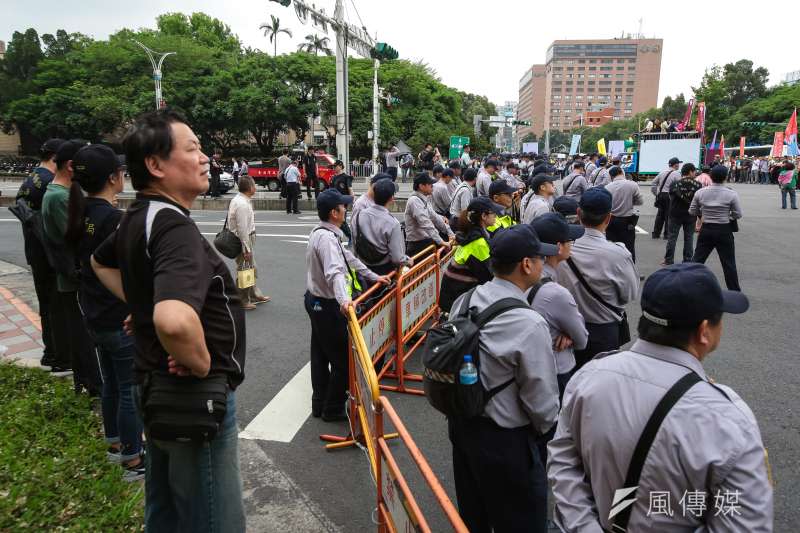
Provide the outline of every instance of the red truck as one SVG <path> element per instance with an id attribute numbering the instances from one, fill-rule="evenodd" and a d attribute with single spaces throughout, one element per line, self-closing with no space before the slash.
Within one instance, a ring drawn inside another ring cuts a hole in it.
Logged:
<path id="1" fill-rule="evenodd" d="M 274 192 L 280 190 L 280 182 L 278 178 L 278 167 L 277 158 L 273 158 L 265 161 L 256 161 L 248 162 L 248 175 L 253 178 L 256 184 L 266 188 L 270 191 Z M 320 190 L 324 190 L 330 186 L 335 173 L 334 164 L 336 159 L 331 155 L 320 151 L 315 153 L 318 167 L 318 176 L 320 183 Z M 305 170 L 300 165 L 301 181 L 303 186 L 306 182 Z"/>

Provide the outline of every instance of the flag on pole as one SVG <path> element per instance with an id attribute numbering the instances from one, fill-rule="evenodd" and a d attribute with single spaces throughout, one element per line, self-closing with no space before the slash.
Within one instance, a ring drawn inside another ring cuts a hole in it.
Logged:
<path id="1" fill-rule="evenodd" d="M 798 143 L 797 110 L 795 108 L 790 118 L 784 133 L 784 140 L 788 147 L 787 154 L 791 156 L 798 156 Z"/>
<path id="2" fill-rule="evenodd" d="M 605 142 L 604 138 L 599 140 L 598 139 L 597 144 L 598 154 L 602 155 L 606 155 L 606 149 Z"/>
<path id="3" fill-rule="evenodd" d="M 713 162 L 713 158 L 714 152 L 716 145 L 717 130 L 715 130 L 711 143 L 706 151 L 705 164 L 709 165 Z"/>
<path id="4" fill-rule="evenodd" d="M 745 153 L 745 137 L 741 135 L 740 139 L 739 154 L 740 157 L 744 157 Z"/>
<path id="5" fill-rule="evenodd" d="M 720 142 L 719 151 L 720 159 L 724 160 L 725 156 L 724 149 L 724 135 L 721 135 Z"/>
<path id="6" fill-rule="evenodd" d="M 704 134 L 705 121 L 705 114 L 706 110 L 705 106 L 705 102 L 699 102 L 697 106 L 697 113 L 696 124 L 695 129 L 702 134 Z"/>
<path id="7" fill-rule="evenodd" d="M 784 132 L 779 131 L 774 133 L 774 139 L 771 154 L 774 157 L 781 157 L 782 155 L 784 140 Z"/>
<path id="8" fill-rule="evenodd" d="M 684 131 L 688 126 L 690 121 L 694 106 L 695 102 L 693 98 L 689 101 L 683 120 L 676 128 L 679 131 Z"/>

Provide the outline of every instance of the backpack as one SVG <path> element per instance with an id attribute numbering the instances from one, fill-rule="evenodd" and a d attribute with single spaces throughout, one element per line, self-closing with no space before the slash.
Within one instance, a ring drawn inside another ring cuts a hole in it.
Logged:
<path id="1" fill-rule="evenodd" d="M 401 157 L 401 168 L 406 169 L 410 168 L 413 166 L 414 160 L 413 156 L 410 156 L 412 155 L 407 153 Z"/>
<path id="2" fill-rule="evenodd" d="M 472 355 L 473 363 L 480 373 L 479 332 L 484 325 L 504 312 L 518 308 L 531 309 L 526 303 L 516 298 L 505 298 L 493 303 L 479 314 L 470 308 L 470 301 L 475 289 L 468 292 L 459 315 L 451 315 L 450 320 L 428 330 L 423 350 L 422 360 L 424 368 L 423 377 L 423 386 L 426 398 L 433 407 L 450 418 L 471 418 L 482 415 L 486 405 L 492 397 L 514 382 L 513 378 L 487 391 L 480 379 L 474 384 L 468 385 L 459 383 L 459 373 L 465 355 Z"/>

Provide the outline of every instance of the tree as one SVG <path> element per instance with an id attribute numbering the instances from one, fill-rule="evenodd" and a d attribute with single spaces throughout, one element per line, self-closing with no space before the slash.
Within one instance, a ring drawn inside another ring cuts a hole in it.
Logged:
<path id="1" fill-rule="evenodd" d="M 306 41 L 298 46 L 298 51 L 303 51 L 317 55 L 320 51 L 321 52 L 328 56 L 332 56 L 332 51 L 329 46 L 329 37 L 321 37 L 315 34 L 310 34 L 305 37 Z"/>
<path id="2" fill-rule="evenodd" d="M 55 36 L 51 34 L 42 34 L 41 41 L 45 46 L 44 56 L 47 58 L 63 58 L 72 50 L 78 47 L 85 46 L 92 41 L 90 38 L 80 33 L 74 33 L 68 34 L 64 29 L 58 29 Z"/>
<path id="3" fill-rule="evenodd" d="M 8 45 L 3 63 L 5 71 L 11 76 L 19 80 L 31 80 L 39 62 L 44 56 L 38 34 L 35 29 L 29 28 L 23 33 L 16 31 L 13 33 L 12 38 Z"/>
<path id="4" fill-rule="evenodd" d="M 665 97 L 661 107 L 661 113 L 657 118 L 668 119 L 676 119 L 681 120 L 685 114 L 687 105 L 684 95 L 681 93 L 674 99 L 670 96 Z"/>
<path id="5" fill-rule="evenodd" d="M 172 35 L 189 37 L 202 45 L 223 50 L 227 52 L 237 52 L 242 47 L 238 37 L 231 32 L 230 27 L 219 20 L 201 12 L 197 12 L 189 16 L 182 13 L 168 13 L 157 17 L 157 29 L 165 35 Z"/>
<path id="6" fill-rule="evenodd" d="M 274 44 L 274 56 L 277 56 L 277 38 L 278 34 L 283 33 L 287 34 L 289 37 L 293 37 L 291 31 L 285 28 L 281 28 L 280 25 L 279 19 L 273 15 L 270 15 L 271 19 L 271 24 L 263 23 L 258 28 L 264 31 L 264 36 L 269 38 L 270 42 Z"/>

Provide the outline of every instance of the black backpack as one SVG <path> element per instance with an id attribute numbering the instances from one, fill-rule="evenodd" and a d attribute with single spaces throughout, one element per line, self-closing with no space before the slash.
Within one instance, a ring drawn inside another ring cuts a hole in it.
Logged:
<path id="1" fill-rule="evenodd" d="M 423 349 L 422 361 L 424 366 L 423 379 L 424 392 L 430 404 L 448 417 L 457 418 L 471 418 L 483 414 L 486 405 L 491 398 L 514 382 L 513 378 L 489 390 L 485 389 L 480 379 L 473 385 L 460 384 L 459 371 L 463 364 L 465 355 L 471 355 L 473 363 L 480 373 L 479 332 L 484 325 L 504 312 L 518 308 L 531 309 L 526 303 L 516 298 L 505 298 L 493 303 L 479 314 L 469 307 L 474 288 L 468 292 L 461 311 L 458 315 L 451 316 L 450 320 L 428 330 L 427 337 Z"/>

